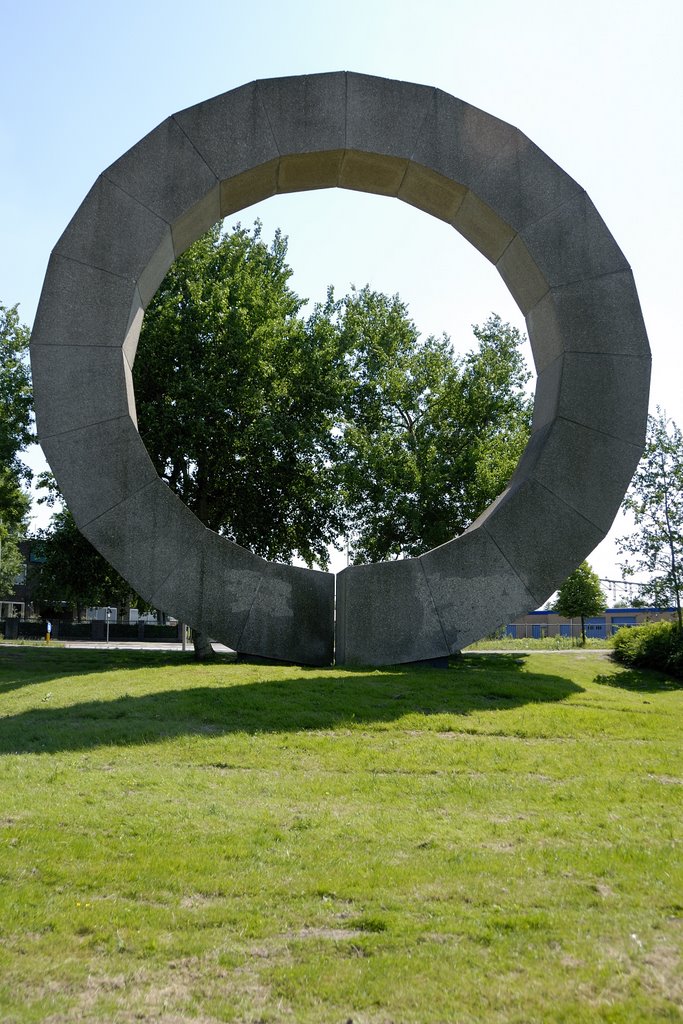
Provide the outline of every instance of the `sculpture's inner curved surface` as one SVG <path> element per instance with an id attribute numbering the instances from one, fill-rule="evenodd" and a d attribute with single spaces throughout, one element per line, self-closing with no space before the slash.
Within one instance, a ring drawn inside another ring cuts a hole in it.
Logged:
<path id="1" fill-rule="evenodd" d="M 334 576 L 267 562 L 206 529 L 159 478 L 137 432 L 131 373 L 143 312 L 174 259 L 214 222 L 279 192 L 341 187 L 395 197 L 451 224 L 496 266 L 526 318 L 538 377 L 531 440 L 507 489 L 464 535 L 416 559 L 347 568 L 337 577 L 336 658 L 339 663 L 392 663 L 438 657 L 467 645 L 517 614 L 540 605 L 607 533 L 642 452 L 646 425 L 650 355 L 631 269 L 584 191 L 518 130 L 463 102 L 429 87 L 344 72 L 255 82 L 173 115 L 102 173 L 59 240 L 50 259 L 31 342 L 37 424 L 41 444 L 79 528 L 146 600 L 242 652 L 312 664 L 330 663 L 335 645 Z"/>

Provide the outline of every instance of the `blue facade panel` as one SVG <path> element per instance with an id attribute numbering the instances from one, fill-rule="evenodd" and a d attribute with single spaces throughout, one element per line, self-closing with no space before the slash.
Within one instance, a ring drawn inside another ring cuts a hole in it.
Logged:
<path id="1" fill-rule="evenodd" d="M 637 617 L 634 615 L 626 616 L 628 615 L 613 615 L 611 618 L 611 632 L 613 636 L 620 628 L 627 627 L 632 627 L 637 625 Z"/>

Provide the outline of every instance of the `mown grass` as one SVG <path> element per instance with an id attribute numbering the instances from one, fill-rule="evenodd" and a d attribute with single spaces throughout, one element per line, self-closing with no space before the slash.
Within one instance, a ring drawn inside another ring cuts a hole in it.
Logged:
<path id="1" fill-rule="evenodd" d="M 532 651 L 555 650 L 574 650 L 578 648 L 586 650 L 607 650 L 613 647 L 612 638 L 587 638 L 584 646 L 581 641 L 581 637 L 566 637 L 556 636 L 533 638 L 515 638 L 507 636 L 496 638 L 489 638 L 478 641 L 468 647 L 468 651 L 501 651 L 505 652 L 519 650 Z"/>
<path id="2" fill-rule="evenodd" d="M 404 669 L 340 671 L 229 663 L 197 664 L 180 654 L 2 647 L 0 655 L 0 1017 L 3 1022 L 267 1022 L 385 1024 L 677 1021 L 683 1019 L 680 733 L 683 691 L 662 675 L 622 668 L 600 653 L 465 655 L 447 671 Z"/>

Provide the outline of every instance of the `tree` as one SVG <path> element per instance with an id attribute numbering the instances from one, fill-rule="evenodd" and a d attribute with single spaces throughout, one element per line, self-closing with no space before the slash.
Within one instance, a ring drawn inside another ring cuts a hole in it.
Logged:
<path id="1" fill-rule="evenodd" d="M 583 646 L 586 642 L 585 623 L 586 617 L 602 614 L 606 608 L 606 598 L 601 588 L 598 576 L 591 568 L 586 560 L 562 583 L 552 610 L 569 619 L 581 617 L 581 640 Z"/>
<path id="2" fill-rule="evenodd" d="M 650 580 L 642 589 L 642 593 L 654 599 L 656 605 L 668 601 L 674 603 L 677 610 L 679 628 L 683 628 L 681 597 L 683 589 L 683 436 L 680 429 L 658 406 L 656 415 L 649 415 L 646 443 L 643 455 L 622 505 L 622 511 L 633 514 L 636 532 L 617 539 L 619 553 L 632 556 L 635 561 L 628 561 L 621 566 L 625 575 L 632 576 L 637 570 L 651 574 Z"/>
<path id="3" fill-rule="evenodd" d="M 15 582 L 22 571 L 24 562 L 18 543 L 18 537 L 2 522 L 0 526 L 0 598 L 11 597 L 15 586 Z"/>
<path id="4" fill-rule="evenodd" d="M 134 371 L 139 429 L 159 473 L 207 526 L 265 557 L 289 562 L 297 554 L 308 564 L 327 565 L 329 545 L 350 534 L 356 561 L 418 554 L 463 531 L 504 487 L 527 441 L 531 404 L 523 389 L 529 375 L 519 352 L 520 333 L 494 316 L 476 332 L 478 350 L 458 359 L 447 337 L 422 341 L 402 302 L 364 288 L 337 302 L 331 292 L 306 320 L 301 313 L 304 303 L 288 286 L 287 240 L 277 232 L 270 247 L 262 241 L 258 222 L 251 232 L 239 226 L 229 235 L 214 227 L 173 264 L 144 318 Z"/>
<path id="5" fill-rule="evenodd" d="M 19 547 L 19 541 L 24 535 L 29 506 L 29 498 L 18 483 L 16 474 L 10 468 L 1 468 L 0 473 L 0 597 L 9 596 L 13 591 L 15 579 L 23 568 L 23 559 Z"/>
<path id="6" fill-rule="evenodd" d="M 29 501 L 23 487 L 31 478 L 30 470 L 19 459 L 20 454 L 32 440 L 32 397 L 30 371 L 27 359 L 29 336 L 29 329 L 20 323 L 17 306 L 7 307 L 0 304 L 0 597 L 10 593 L 22 563 L 18 542 L 25 532 Z"/>
<path id="7" fill-rule="evenodd" d="M 0 304 L 0 466 L 12 470 L 20 480 L 30 476 L 28 469 L 20 462 L 18 456 L 33 439 L 31 428 L 32 404 L 31 378 L 27 357 L 30 334 L 29 329 L 20 323 L 17 306 L 9 308 Z"/>
<path id="8" fill-rule="evenodd" d="M 290 562 L 296 553 L 308 564 L 328 565 L 328 547 L 344 530 L 336 476 L 340 438 L 334 431 L 347 374 L 339 332 L 319 313 L 306 320 L 300 315 L 304 302 L 288 287 L 287 240 L 278 231 L 270 247 L 263 242 L 258 221 L 252 231 L 239 227 L 226 235 L 216 226 L 177 259 L 148 308 L 143 323 L 134 370 L 139 430 L 159 474 L 207 526 L 268 559 Z"/>
<path id="9" fill-rule="evenodd" d="M 343 300 L 335 308 L 352 378 L 343 427 L 341 472 L 349 521 L 350 545 L 356 563 L 419 555 L 461 533 L 506 486 L 529 437 L 531 402 L 523 390 L 529 375 L 520 352 L 521 334 L 494 314 L 482 325 L 473 328 L 479 347 L 462 357 L 456 356 L 448 337 L 421 339 L 404 303 L 396 295 L 390 298 L 366 287 Z"/>

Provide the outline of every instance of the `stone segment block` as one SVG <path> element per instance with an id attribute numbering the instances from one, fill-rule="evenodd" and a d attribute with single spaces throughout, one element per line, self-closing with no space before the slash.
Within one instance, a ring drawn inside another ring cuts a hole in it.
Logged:
<path id="1" fill-rule="evenodd" d="M 129 318 L 129 327 L 123 342 L 123 354 L 131 370 L 134 364 L 144 313 L 141 297 L 137 286 L 134 291 Z"/>
<path id="2" fill-rule="evenodd" d="M 155 294 L 175 259 L 172 235 L 170 231 L 165 233 L 157 249 L 152 256 L 149 262 L 137 280 L 137 286 L 145 309 Z"/>
<path id="3" fill-rule="evenodd" d="M 491 262 L 496 263 L 514 238 L 514 232 L 494 211 L 475 196 L 472 192 L 468 191 L 458 209 L 453 221 L 453 226 Z"/>
<path id="4" fill-rule="evenodd" d="M 397 196 L 404 178 L 408 165 L 406 161 L 390 157 L 347 150 L 342 164 L 338 183 L 340 187 L 380 195 Z"/>
<path id="5" fill-rule="evenodd" d="M 272 196 L 277 193 L 279 158 L 227 180 L 221 181 L 220 192 L 220 209 L 221 217 L 225 217 Z"/>
<path id="6" fill-rule="evenodd" d="M 338 664 L 396 664 L 442 657 L 450 652 L 420 560 L 407 559 L 361 566 L 350 566 L 337 575 L 337 637 L 336 660 Z"/>
<path id="7" fill-rule="evenodd" d="M 193 514 L 158 477 L 154 481 L 100 516 L 81 527 L 82 532 L 101 553 L 146 601 L 150 602 L 174 569 L 183 564 L 191 552 L 202 544 L 206 530 Z M 173 613 L 173 606 L 164 609 Z"/>
<path id="8" fill-rule="evenodd" d="M 330 665 L 333 659 L 335 575 L 286 565 L 263 562 L 261 582 L 250 609 L 244 629 L 235 646 L 240 653 L 312 665 Z"/>
<path id="9" fill-rule="evenodd" d="M 48 346 L 99 346 L 120 348 L 122 338 L 127 335 L 134 316 L 131 306 L 135 289 L 131 280 L 58 255 L 54 253 L 50 258 L 31 336 L 33 344 Z"/>
<path id="10" fill-rule="evenodd" d="M 453 225 L 455 216 L 467 193 L 467 189 L 432 171 L 411 162 L 408 165 L 398 193 L 399 199 L 431 215 Z"/>
<path id="11" fill-rule="evenodd" d="M 120 349 L 76 346 L 32 345 L 31 350 L 31 361 L 38 436 L 41 442 L 53 435 L 129 415 L 129 383 L 126 378 L 126 362 Z"/>
<path id="12" fill-rule="evenodd" d="M 526 479 L 507 489 L 469 529 L 468 534 L 478 525 L 485 528 L 533 598 L 536 608 L 546 601 L 568 576 L 590 553 L 604 537 L 604 532 L 532 478 Z"/>
<path id="13" fill-rule="evenodd" d="M 42 448 L 79 529 L 158 479 L 157 474 L 138 432 L 129 416 L 50 436 L 42 441 Z"/>
<path id="14" fill-rule="evenodd" d="M 216 183 L 203 198 L 178 217 L 172 226 L 172 237 L 174 252 L 176 258 L 180 255 L 195 241 L 221 218 L 220 209 L 220 184 Z"/>
<path id="15" fill-rule="evenodd" d="M 534 409 L 533 429 L 538 430 L 554 418 L 561 417 L 636 445 L 644 444 L 647 415 L 650 368 L 650 360 L 646 358 L 578 352 L 567 352 L 539 375 L 537 381 L 537 402 Z"/>
<path id="16" fill-rule="evenodd" d="M 486 531 L 478 529 L 434 549 L 419 558 L 448 643 L 449 652 L 453 653 L 491 632 L 517 614 L 525 614 L 535 607 L 535 601 Z"/>
<path id="17" fill-rule="evenodd" d="M 257 82 L 249 84 L 188 108 L 172 115 L 219 180 L 234 178 L 278 157 L 279 153 L 272 129 L 262 102 Z"/>
<path id="18" fill-rule="evenodd" d="M 547 216 L 522 229 L 519 233 L 536 265 L 548 284 L 552 288 L 580 281 L 588 281 L 601 275 L 616 273 L 629 270 L 627 262 L 587 194 L 583 191 Z"/>
<path id="19" fill-rule="evenodd" d="M 496 264 L 498 271 L 523 314 L 527 314 L 532 307 L 536 306 L 549 290 L 547 281 L 534 261 L 521 237 L 516 235 L 502 253 Z"/>
<path id="20" fill-rule="evenodd" d="M 170 224 L 197 204 L 218 182 L 217 178 L 173 118 L 169 117 L 106 169 L 104 176 L 145 207 Z"/>
<path id="21" fill-rule="evenodd" d="M 270 563 L 206 529 L 158 478 L 81 528 L 85 535 L 146 600 L 236 649 L 266 657 L 320 664 L 330 663 L 332 656 L 334 576 Z"/>
<path id="22" fill-rule="evenodd" d="M 433 107 L 435 90 L 430 87 L 354 73 L 347 73 L 346 113 L 346 145 L 348 149 L 406 159 L 411 158 L 422 127 Z"/>
<path id="23" fill-rule="evenodd" d="M 524 479 L 534 479 L 606 534 L 610 528 L 638 463 L 642 449 L 638 446 L 562 418 L 557 418 L 534 434 L 524 453 L 511 482 L 511 488 Z"/>
<path id="24" fill-rule="evenodd" d="M 153 603 L 157 606 L 171 609 L 178 618 L 242 653 L 315 665 L 329 664 L 332 660 L 334 578 L 332 574 L 312 572 L 295 567 L 270 563 L 211 531 L 204 529 L 199 539 L 153 594 Z"/>
<path id="25" fill-rule="evenodd" d="M 123 358 L 123 364 L 124 382 L 126 391 L 127 407 L 128 414 L 136 430 L 138 426 L 132 369 L 124 355 Z"/>
<path id="26" fill-rule="evenodd" d="M 256 594 L 262 582 L 264 561 L 254 554 L 207 529 L 197 522 L 194 528 L 196 541 L 175 564 L 170 573 L 153 593 L 151 603 L 155 606 L 170 610 L 181 621 L 236 650 Z"/>
<path id="27" fill-rule="evenodd" d="M 143 276 L 148 282 L 162 270 L 162 264 L 166 262 L 155 289 L 174 259 L 170 228 L 166 222 L 123 191 L 109 179 L 101 176 L 90 191 L 55 246 L 54 253 L 136 282 Z"/>
<path id="28" fill-rule="evenodd" d="M 559 357 L 542 372 L 537 375 L 532 422 L 532 439 L 536 432 L 545 431 L 548 425 L 552 423 L 557 416 L 560 400 L 560 394 L 562 385 L 563 357 Z"/>
<path id="29" fill-rule="evenodd" d="M 280 155 L 324 152 L 330 150 L 344 150 L 346 143 L 346 75 L 343 71 L 334 73 L 261 80 L 256 84 Z"/>
<path id="30" fill-rule="evenodd" d="M 471 173 L 469 186 L 483 202 L 493 207 L 501 218 L 517 232 L 539 220 L 582 193 L 580 186 L 521 132 L 513 131 L 510 141 L 499 153 Z"/>
<path id="31" fill-rule="evenodd" d="M 282 193 L 337 187 L 339 180 L 344 151 L 340 149 L 316 153 L 297 154 L 280 158 L 277 181 L 277 192 Z"/>
<path id="32" fill-rule="evenodd" d="M 346 631 L 349 620 L 347 609 L 346 594 L 346 580 L 341 573 L 337 573 L 335 579 L 335 605 L 334 628 L 334 664 L 344 666 L 347 662 L 346 653 Z"/>
<path id="33" fill-rule="evenodd" d="M 527 314 L 527 326 L 538 372 L 542 371 L 564 351 L 599 353 L 649 358 L 650 353 L 645 326 L 632 273 L 628 270 L 552 289 Z"/>
<path id="34" fill-rule="evenodd" d="M 512 145 L 520 132 L 509 124 L 435 88 L 432 94 L 429 109 L 412 154 L 413 162 L 424 166 L 451 180 L 469 188 L 481 174 L 483 168 L 506 148 Z"/>

